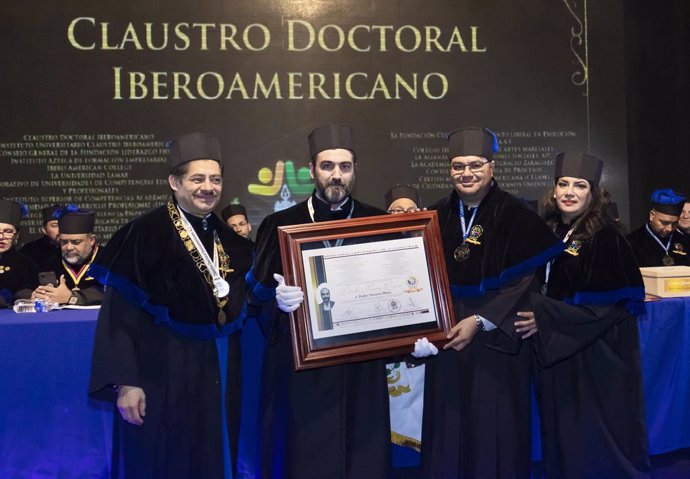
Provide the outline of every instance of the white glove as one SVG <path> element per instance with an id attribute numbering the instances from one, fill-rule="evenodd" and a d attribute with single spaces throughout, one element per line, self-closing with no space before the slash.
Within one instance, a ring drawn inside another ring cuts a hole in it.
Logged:
<path id="1" fill-rule="evenodd" d="M 422 337 L 424 338 L 417 339 L 414 346 L 414 351 L 412 352 L 412 356 L 418 359 L 431 356 L 438 354 L 438 350 L 436 346 L 428 341 L 426 337 Z"/>
<path id="2" fill-rule="evenodd" d="M 303 301 L 304 297 L 303 292 L 299 286 L 287 286 L 283 276 L 279 274 L 274 274 L 274 278 L 278 283 L 276 290 L 276 299 L 279 309 L 287 313 L 295 311 Z"/>

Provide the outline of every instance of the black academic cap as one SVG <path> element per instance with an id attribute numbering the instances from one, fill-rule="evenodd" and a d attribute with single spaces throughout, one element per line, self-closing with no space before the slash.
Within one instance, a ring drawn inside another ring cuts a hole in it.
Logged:
<path id="1" fill-rule="evenodd" d="M 181 164 L 195 160 L 213 160 L 222 164 L 219 141 L 216 137 L 210 134 L 197 132 L 182 135 L 166 143 L 169 149 L 168 163 L 171 171 Z"/>
<path id="2" fill-rule="evenodd" d="M 354 148 L 352 128 L 348 125 L 332 124 L 329 124 L 313 129 L 308 137 L 310 153 L 312 159 L 319 153 L 325 150 L 334 149 L 346 149 L 354 153 Z"/>
<path id="3" fill-rule="evenodd" d="M 680 216 L 683 209 L 686 198 L 669 188 L 665 189 L 659 189 L 654 191 L 651 196 L 652 208 L 659 213 L 675 216 Z"/>
<path id="4" fill-rule="evenodd" d="M 63 208 L 63 205 L 55 204 L 51 206 L 41 209 L 43 221 L 43 225 L 47 224 L 50 221 L 58 219 L 54 216 L 57 211 Z"/>
<path id="5" fill-rule="evenodd" d="M 417 190 L 408 185 L 396 185 L 388 190 L 388 191 L 385 195 L 385 203 L 387 209 L 395 201 L 402 198 L 406 198 L 412 200 L 419 208 L 420 204 L 420 198 Z"/>
<path id="6" fill-rule="evenodd" d="M 480 156 L 492 161 L 494 153 L 498 152 L 498 142 L 494 133 L 490 130 L 486 128 L 474 127 L 464 127 L 452 131 L 448 134 L 449 160 L 459 156 Z"/>
<path id="7" fill-rule="evenodd" d="M 22 218 L 26 217 L 28 214 L 28 208 L 23 204 L 12 200 L 0 199 L 0 223 L 10 224 L 18 228 Z"/>
<path id="8" fill-rule="evenodd" d="M 60 234 L 89 234 L 94 232 L 95 218 L 95 213 L 91 211 L 78 208 L 76 205 L 69 204 L 64 207 L 55 213 L 58 219 L 58 226 Z"/>
<path id="9" fill-rule="evenodd" d="M 221 214 L 224 221 L 227 221 L 231 217 L 237 215 L 243 215 L 247 218 L 246 210 L 244 206 L 240 204 L 231 204 L 222 209 Z"/>
<path id="10" fill-rule="evenodd" d="M 598 185 L 603 171 L 603 161 L 595 156 L 581 152 L 573 152 L 567 151 L 558 153 L 556 156 L 554 178 L 567 177 L 580 178 L 588 180 L 591 184 Z"/>

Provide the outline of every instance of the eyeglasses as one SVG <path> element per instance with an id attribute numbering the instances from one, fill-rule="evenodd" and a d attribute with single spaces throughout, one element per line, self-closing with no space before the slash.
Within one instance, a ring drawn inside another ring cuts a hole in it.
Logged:
<path id="1" fill-rule="evenodd" d="M 472 173 L 478 173 L 482 171 L 484 166 L 490 162 L 488 161 L 484 162 L 480 161 L 473 161 L 468 164 L 456 163 L 452 163 L 451 167 L 454 172 L 458 172 L 463 173 L 468 166 Z"/>
<path id="2" fill-rule="evenodd" d="M 388 213 L 395 214 L 405 213 L 409 212 L 413 212 L 417 210 L 419 208 L 415 207 L 411 207 L 405 208 L 398 207 L 394 208 L 388 209 Z"/>
<path id="3" fill-rule="evenodd" d="M 15 236 L 16 232 L 16 230 L 8 229 L 4 229 L 6 230 L 0 230 L 0 236 L 9 238 L 13 238 Z"/>

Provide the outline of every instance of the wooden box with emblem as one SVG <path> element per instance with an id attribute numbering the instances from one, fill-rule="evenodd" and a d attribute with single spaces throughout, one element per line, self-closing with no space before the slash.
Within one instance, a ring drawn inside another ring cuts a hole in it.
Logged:
<path id="1" fill-rule="evenodd" d="M 659 298 L 680 297 L 690 296 L 690 266 L 668 266 L 666 267 L 646 267 L 640 268 L 644 283 L 646 295 Z"/>

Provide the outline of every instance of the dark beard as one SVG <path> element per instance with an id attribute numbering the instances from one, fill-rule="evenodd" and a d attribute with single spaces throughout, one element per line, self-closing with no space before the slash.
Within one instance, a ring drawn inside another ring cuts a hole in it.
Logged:
<path id="1" fill-rule="evenodd" d="M 321 198 L 332 205 L 335 205 L 343 201 L 351 192 L 350 188 L 343 182 L 334 183 L 332 182 L 327 185 L 321 183 L 317 180 L 316 184 L 317 190 Z"/>

